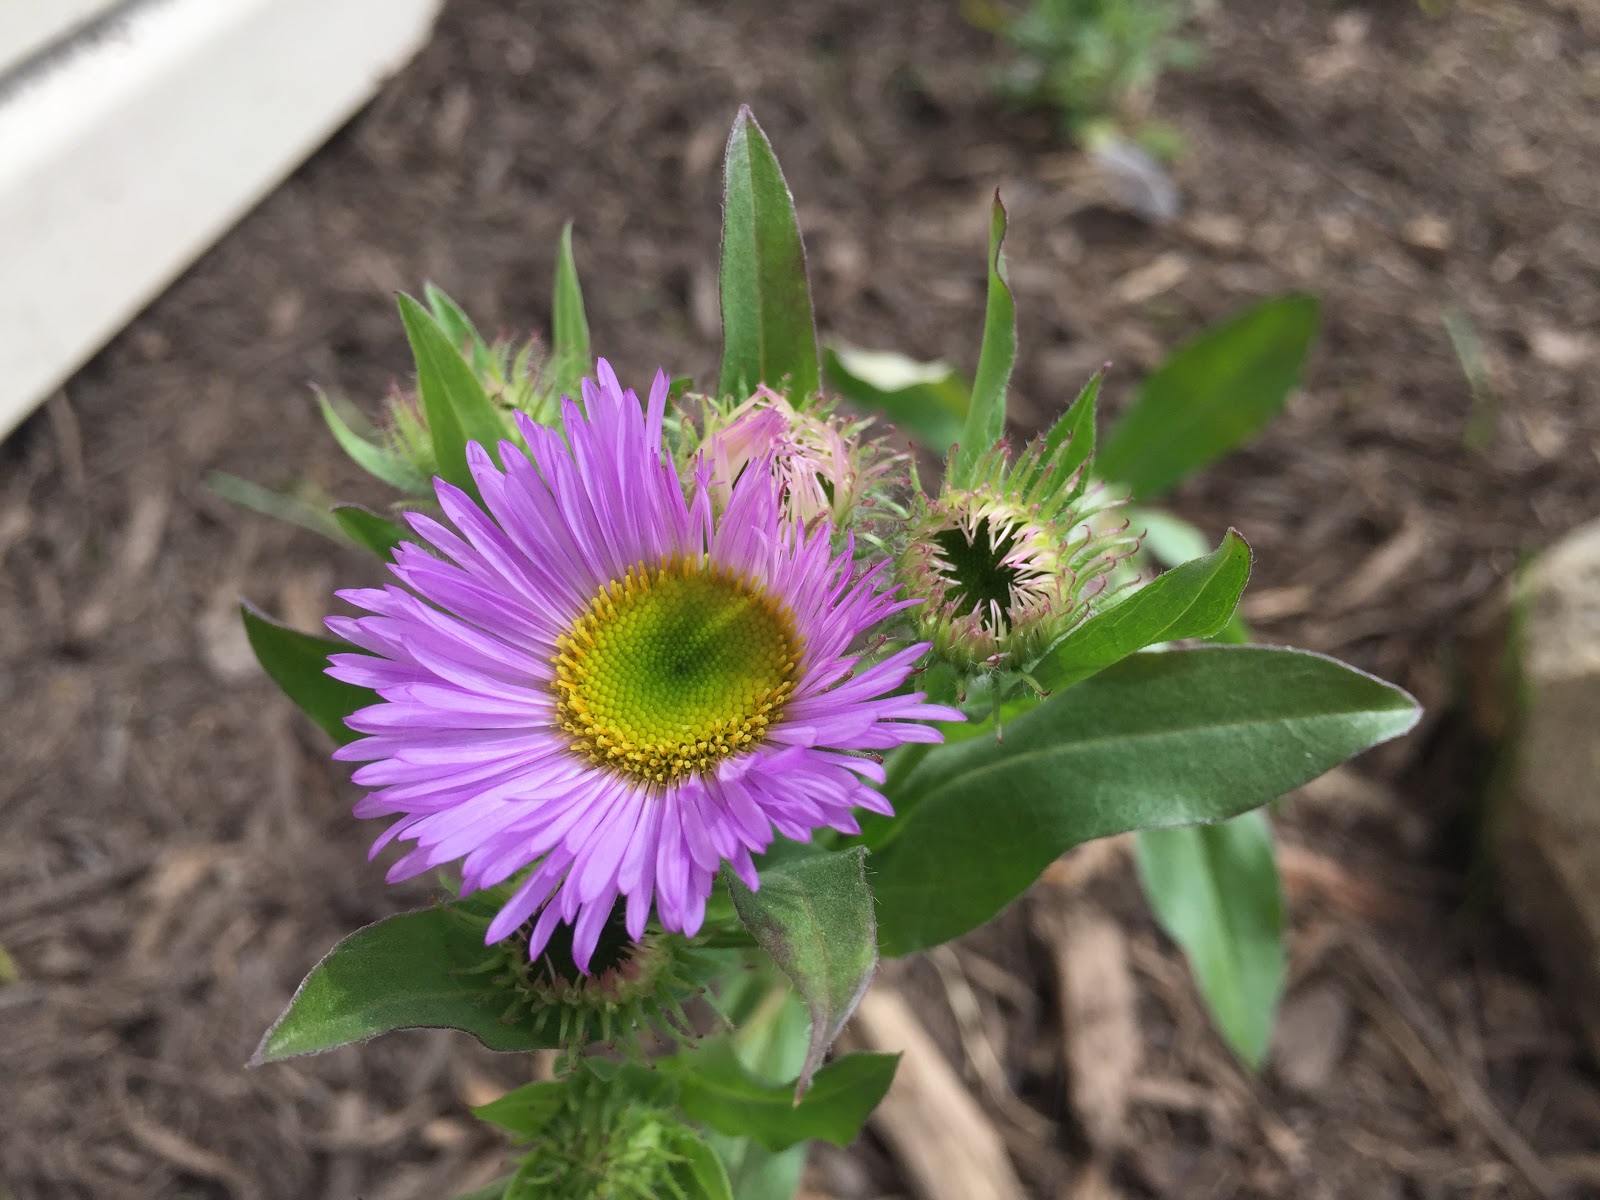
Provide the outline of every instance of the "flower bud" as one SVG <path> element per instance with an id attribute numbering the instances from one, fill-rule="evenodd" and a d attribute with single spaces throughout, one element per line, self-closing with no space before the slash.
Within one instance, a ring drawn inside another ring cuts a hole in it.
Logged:
<path id="1" fill-rule="evenodd" d="M 1087 616 L 1092 601 L 1109 593 L 1114 566 L 1137 549 L 1139 537 L 1104 514 L 1124 501 L 1098 482 L 1081 489 L 1077 478 L 1053 481 L 1042 438 L 1011 463 L 1009 448 L 997 446 L 980 458 L 968 487 L 944 487 L 936 499 L 918 498 L 912 516 L 909 538 L 897 559 L 897 575 L 908 597 L 924 601 L 909 611 L 920 636 L 932 642 L 936 654 L 968 674 L 1000 667 L 1026 671 L 1056 640 Z"/>
<path id="2" fill-rule="evenodd" d="M 710 463 L 712 504 L 719 511 L 726 507 L 734 483 L 749 464 L 764 459 L 772 462 L 774 472 L 783 487 L 787 516 L 808 526 L 824 517 L 838 530 L 850 526 L 863 502 L 873 499 L 898 456 L 865 434 L 868 421 L 845 421 L 819 406 L 800 412 L 784 397 L 764 386 L 749 398 L 727 412 L 709 410 L 706 434 L 700 446 Z"/>

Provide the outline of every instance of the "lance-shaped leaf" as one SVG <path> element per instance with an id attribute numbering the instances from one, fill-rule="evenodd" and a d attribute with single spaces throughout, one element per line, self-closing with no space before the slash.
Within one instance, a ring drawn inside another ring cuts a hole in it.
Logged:
<path id="1" fill-rule="evenodd" d="M 344 718 L 361 708 L 379 703 L 380 697 L 373 691 L 336 680 L 325 673 L 330 653 L 359 652 L 345 642 L 306 634 L 274 621 L 247 604 L 241 604 L 241 615 L 251 647 L 266 672 L 298 707 L 342 745 L 362 736 L 346 726 Z"/>
<path id="2" fill-rule="evenodd" d="M 1100 477 L 1130 486 L 1137 500 L 1157 495 L 1189 474 L 1249 440 L 1277 415 L 1298 379 L 1318 324 L 1319 304 L 1313 296 L 1293 295 L 1268 301 L 1183 345 L 1145 381 L 1136 399 L 1101 450 L 1096 469 Z"/>
<path id="3" fill-rule="evenodd" d="M 552 352 L 564 369 L 580 377 L 590 372 L 592 365 L 590 333 L 575 264 L 572 245 L 572 224 L 569 220 L 563 227 L 558 253 L 553 292 L 552 313 Z"/>
<path id="4" fill-rule="evenodd" d="M 431 492 L 431 483 L 426 475 L 404 458 L 366 439 L 354 430 L 325 394 L 318 392 L 318 401 L 325 421 L 341 447 L 355 463 L 380 480 L 408 494 L 427 494 Z"/>
<path id="5" fill-rule="evenodd" d="M 493 1101 L 473 1107 L 473 1113 L 480 1119 L 496 1125 L 521 1140 L 531 1140 L 556 1116 L 567 1101 L 570 1089 L 568 1079 L 557 1079 L 526 1084 Z"/>
<path id="6" fill-rule="evenodd" d="M 978 458 L 1004 435 L 1007 388 L 1014 364 L 1017 344 L 1014 300 L 1007 279 L 1003 250 L 1007 218 L 997 190 L 991 211 L 986 312 L 979 359 L 971 398 L 959 445 L 949 467 L 952 484 L 964 487 Z"/>
<path id="7" fill-rule="evenodd" d="M 795 1084 L 772 1084 L 759 1079 L 745 1067 L 727 1038 L 714 1038 L 686 1054 L 657 1062 L 658 1068 L 669 1071 L 679 1081 L 679 1105 L 688 1117 L 724 1135 L 749 1138 L 768 1151 L 777 1152 L 807 1140 L 823 1139 L 841 1147 L 849 1145 L 888 1090 L 898 1062 L 898 1054 L 848 1054 L 820 1069 L 797 1104 Z"/>
<path id="8" fill-rule="evenodd" d="M 970 386 L 953 367 L 943 362 L 921 363 L 891 351 L 866 351 L 838 344 L 824 348 L 824 375 L 829 388 L 864 413 L 882 416 L 928 449 L 944 454 L 958 440 L 970 397 Z"/>
<path id="9" fill-rule="evenodd" d="M 554 1029 L 525 1020 L 504 1020 L 513 1003 L 521 1003 L 515 992 L 493 984 L 491 974 L 474 971 L 487 956 L 479 929 L 442 907 L 390 917 L 355 932 L 338 943 L 301 983 L 286 1010 L 267 1032 L 252 1061 L 252 1066 L 364 1041 L 385 1032 L 407 1028 L 452 1028 L 471 1034 L 491 1050 L 523 1051 L 556 1045 Z"/>
<path id="10" fill-rule="evenodd" d="M 1006 727 L 1003 744 L 984 737 L 938 748 L 924 759 L 889 797 L 906 815 L 873 857 L 881 948 L 888 954 L 904 954 L 944 942 L 983 924 L 1016 898 L 1056 856 L 1086 840 L 1133 830 L 1224 820 L 1283 794 L 1362 750 L 1408 731 L 1419 717 L 1416 701 L 1399 689 L 1325 656 L 1281 648 L 1210 646 L 1132 656 L 1050 699 Z"/>
<path id="11" fill-rule="evenodd" d="M 1138 507 L 1125 510 L 1132 526 L 1144 530 L 1140 545 L 1142 552 L 1165 567 L 1173 568 L 1206 556 L 1208 543 L 1204 534 L 1193 524 L 1160 509 Z M 1253 640 L 1250 627 L 1236 607 L 1224 627 L 1209 636 L 1214 641 L 1230 644 L 1246 644 Z"/>
<path id="12" fill-rule="evenodd" d="M 720 295 L 724 342 L 719 388 L 723 394 L 746 394 L 761 382 L 776 387 L 787 377 L 793 402 L 800 404 L 820 389 L 820 373 L 812 301 L 807 277 L 804 251 L 792 197 L 772 148 L 747 106 L 741 106 L 726 148 Z"/>
<path id="13" fill-rule="evenodd" d="M 476 497 L 476 485 L 467 466 L 466 445 L 477 441 L 494 458 L 498 453 L 498 443 L 507 433 L 507 425 L 460 349 L 426 308 L 409 296 L 402 294 L 398 299 L 402 320 L 415 359 L 419 392 L 440 475 Z"/>
<path id="14" fill-rule="evenodd" d="M 1226 627 L 1249 577 L 1252 556 L 1246 541 L 1231 529 L 1215 552 L 1168 571 L 1117 604 L 1090 617 L 1055 644 L 1030 673 L 1039 685 L 1048 690 L 1062 690 L 1152 644 L 1181 639 L 1210 637 Z"/>
<path id="15" fill-rule="evenodd" d="M 396 545 L 407 537 L 405 532 L 394 522 L 361 506 L 353 505 L 337 505 L 332 510 L 332 515 L 340 530 L 348 537 L 383 558 L 388 559 Z"/>
<path id="16" fill-rule="evenodd" d="M 872 897 L 866 881 L 864 847 L 837 853 L 824 853 L 794 859 L 762 872 L 760 891 L 751 891 L 729 872 L 726 877 L 741 921 L 795 986 L 810 1011 L 812 1024 L 808 1051 L 795 1087 L 796 1102 L 804 1094 L 826 1053 L 865 992 L 877 964 L 877 940 Z"/>
<path id="17" fill-rule="evenodd" d="M 493 364 L 493 351 L 463 310 L 443 291 L 430 282 L 424 285 L 424 298 L 432 315 L 457 349 L 463 353 L 476 372 L 487 371 Z"/>
<path id="18" fill-rule="evenodd" d="M 1071 487 L 1070 497 L 1082 491 L 1088 476 L 1086 468 L 1093 456 L 1096 432 L 1095 425 L 1097 398 L 1105 374 L 1103 369 L 1091 376 L 1072 403 L 1046 434 L 1043 454 L 1036 472 L 1025 481 L 1030 496 L 1039 484 L 1043 484 L 1036 497 L 1041 501 L 1053 497 L 1064 488 Z"/>
<path id="19" fill-rule="evenodd" d="M 1135 845 L 1139 879 L 1160 923 L 1185 952 L 1215 1022 L 1234 1051 L 1252 1068 L 1259 1068 L 1265 1058 L 1286 969 L 1283 941 L 1283 908 L 1268 819 L 1259 809 L 1220 824 L 1140 831 Z"/>
<path id="20" fill-rule="evenodd" d="M 225 472 L 211 470 L 204 478 L 205 485 L 217 495 L 262 515 L 289 522 L 338 541 L 345 541 L 346 535 L 328 511 L 328 505 L 315 488 L 304 484 L 290 492 L 278 492 Z M 317 496 L 320 503 L 297 493 L 306 493 Z"/>

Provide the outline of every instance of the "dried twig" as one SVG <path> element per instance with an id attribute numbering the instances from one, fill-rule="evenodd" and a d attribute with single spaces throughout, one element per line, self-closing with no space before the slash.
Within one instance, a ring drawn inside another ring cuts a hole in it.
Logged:
<path id="1" fill-rule="evenodd" d="M 861 1039 L 876 1051 L 903 1053 L 894 1084 L 872 1118 L 875 1128 L 895 1154 L 922 1200 L 1025 1200 L 1026 1193 L 1005 1150 L 1003 1140 L 927 1032 L 897 993 L 880 984 L 869 991 L 856 1013 L 853 1026 Z"/>
<path id="2" fill-rule="evenodd" d="M 1059 981 L 1061 1033 L 1073 1107 L 1092 1147 L 1112 1152 L 1124 1139 L 1132 1084 L 1139 1071 L 1143 1047 L 1136 1012 L 1137 999 L 1125 935 L 1113 919 L 1093 910 L 1061 912 L 1040 905 L 1035 911 L 1035 930 L 1050 948 Z"/>

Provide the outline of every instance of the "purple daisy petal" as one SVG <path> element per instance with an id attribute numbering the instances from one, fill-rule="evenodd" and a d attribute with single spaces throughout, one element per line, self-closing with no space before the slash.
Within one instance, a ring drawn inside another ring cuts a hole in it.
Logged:
<path id="1" fill-rule="evenodd" d="M 818 827 L 857 832 L 856 808 L 888 814 L 881 765 L 867 753 L 942 737 L 926 722 L 962 719 L 959 712 L 898 691 L 926 646 L 911 646 L 864 668 L 857 662 L 864 636 L 908 603 L 882 587 L 885 563 L 858 574 L 851 545 L 835 554 L 826 524 L 807 529 L 787 519 L 772 469 L 745 469 L 714 517 L 711 465 L 703 459 L 682 479 L 661 446 L 669 379 L 659 372 L 644 405 L 603 360 L 581 389 L 582 406 L 566 400 L 561 433 L 516 417 L 527 451 L 502 442 L 499 467 L 480 446 L 469 446 L 468 460 L 482 503 L 441 480 L 435 486 L 446 522 L 408 513 L 418 543 L 398 547 L 391 569 L 401 585 L 340 593 L 366 616 L 328 619 L 329 628 L 363 652 L 332 656 L 329 675 L 376 691 L 382 700 L 349 718 L 361 738 L 336 752 L 368 791 L 356 815 L 393 818 L 373 852 L 395 839 L 413 844 L 388 872 L 395 881 L 459 860 L 464 895 L 524 873 L 487 931 L 491 943 L 532 922 L 528 952 L 539 956 L 559 923 L 571 924 L 574 962 L 585 972 L 620 901 L 629 937 L 641 938 L 651 915 L 668 931 L 698 932 L 717 871 L 726 864 L 752 888 L 759 883 L 753 860 L 779 835 L 807 840 Z"/>

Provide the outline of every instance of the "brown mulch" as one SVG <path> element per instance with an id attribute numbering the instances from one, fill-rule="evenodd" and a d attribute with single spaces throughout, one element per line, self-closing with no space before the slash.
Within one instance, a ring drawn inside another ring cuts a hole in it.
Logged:
<path id="1" fill-rule="evenodd" d="M 303 972 L 341 935 L 424 894 L 384 886 L 327 745 L 252 668 L 232 607 L 241 594 L 310 627 L 336 587 L 373 578 L 372 563 L 304 532 L 235 510 L 201 484 L 208 470 L 374 498 L 320 427 L 307 382 L 375 402 L 408 362 L 390 293 L 434 279 L 490 329 L 545 329 L 553 247 L 571 216 L 597 345 L 632 380 L 658 366 L 708 379 L 718 352 L 715 294 L 719 153 L 738 102 L 750 101 L 781 155 L 806 229 L 819 319 L 857 343 L 973 366 L 982 307 L 985 204 L 998 184 L 1011 212 L 1010 262 L 1021 315 L 1018 414 L 1041 421 L 1109 358 L 1113 413 L 1142 372 L 1186 335 L 1266 294 L 1304 288 L 1324 298 L 1326 327 L 1305 386 L 1264 439 L 1183 487 L 1172 504 L 1213 533 L 1239 526 L 1258 555 L 1246 610 L 1262 638 L 1332 652 L 1412 687 L 1431 709 L 1423 728 L 1293 803 L 1280 823 L 1295 939 L 1282 1042 L 1263 1078 L 1241 1072 L 1208 1029 L 1177 955 L 1143 914 L 1120 848 L 1067 858 L 1033 897 L 948 959 L 891 972 L 993 1117 L 1027 1186 L 1038 1196 L 1458 1198 L 1600 1195 L 1600 1083 L 1567 1008 L 1479 890 L 1470 826 L 1485 761 L 1458 719 L 1461 621 L 1528 553 L 1600 511 L 1600 172 L 1600 13 L 1589 0 L 1462 1 L 1437 18 L 1406 2 L 1210 4 L 1195 26 L 1206 63 L 1163 84 L 1155 111 L 1182 131 L 1182 218 L 1158 228 L 1133 215 L 1044 115 L 1006 111 L 987 84 L 1001 51 L 948 4 L 843 0 L 776 7 L 653 0 L 614 6 L 451 0 L 432 44 L 372 104 L 0 448 L 0 941 L 19 977 L 0 989 L 0 1196 L 436 1199 L 492 1177 L 502 1152 L 464 1110 L 528 1074 L 456 1036 L 418 1033 L 254 1072 L 241 1066 Z M 1110 1127 L 1068 1089 L 1051 915 L 1115 914 L 1135 984 L 1139 1068 Z M 816 1197 L 909 1196 L 907 1177 L 872 1133 L 848 1154 L 819 1152 L 809 1184 Z M 1474 396 L 1446 331 L 1446 316 L 1480 344 L 1489 385 Z"/>

